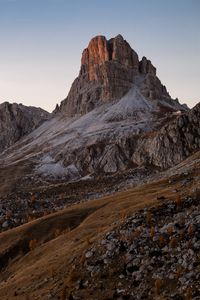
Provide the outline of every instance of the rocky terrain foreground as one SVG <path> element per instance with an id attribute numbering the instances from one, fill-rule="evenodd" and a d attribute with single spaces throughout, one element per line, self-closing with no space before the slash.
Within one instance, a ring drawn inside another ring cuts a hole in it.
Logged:
<path id="1" fill-rule="evenodd" d="M 121 224 L 115 229 L 107 233 L 103 237 L 99 242 L 88 249 L 82 259 L 86 261 L 83 264 L 84 275 L 78 280 L 76 289 L 81 291 L 74 292 L 75 295 L 83 294 L 86 298 L 88 294 L 98 293 L 103 296 L 106 292 L 111 298 L 122 299 L 151 299 L 157 295 L 161 295 L 166 299 L 182 299 L 186 298 L 199 299 L 200 293 L 200 264 L 199 260 L 200 250 L 200 208 L 198 195 L 191 197 L 187 197 L 183 200 L 178 196 L 176 201 L 167 201 L 157 207 L 141 209 L 136 213 L 129 217 L 125 217 Z M 79 267 L 79 261 L 74 268 L 76 272 Z M 107 289 L 111 289 L 108 293 Z"/>
<path id="2" fill-rule="evenodd" d="M 1 234 L 0 255 L 1 264 L 0 283 L 0 299 L 116 299 L 199 299 L 199 262 L 200 247 L 199 242 L 199 190 L 200 168 L 200 153 L 198 152 L 179 165 L 163 174 L 157 174 L 162 178 L 150 183 L 96 200 L 78 204 L 7 231 Z"/>

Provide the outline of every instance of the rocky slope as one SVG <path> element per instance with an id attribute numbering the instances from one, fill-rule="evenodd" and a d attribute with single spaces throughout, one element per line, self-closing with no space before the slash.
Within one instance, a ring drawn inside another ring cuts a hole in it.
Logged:
<path id="1" fill-rule="evenodd" d="M 199 261 L 200 247 L 200 211 L 199 198 L 187 198 L 183 201 L 180 197 L 174 202 L 166 202 L 157 207 L 143 209 L 132 215 L 126 218 L 113 230 L 106 233 L 98 243 L 93 245 L 87 249 L 82 259 L 83 265 L 81 272 L 86 276 L 81 275 L 79 279 L 76 283 L 76 289 L 70 294 L 75 297 L 79 296 L 82 300 L 88 295 L 87 299 L 121 299 L 163 299 L 167 300 L 176 299 L 199 299 L 200 279 L 200 265 Z M 80 263 L 78 259 L 76 269 L 80 268 Z"/>
<path id="2" fill-rule="evenodd" d="M 21 104 L 17 104 L 15 103 L 11 104 L 7 102 L 3 102 L 5 103 L 0 104 L 0 152 L 12 145 L 22 137 L 32 131 L 46 120 L 47 120 L 49 113 L 40 108 L 31 107 L 27 107 Z"/>
<path id="3" fill-rule="evenodd" d="M 171 175 L 165 173 L 165 179 L 159 180 L 119 193 L 115 193 L 100 200 L 88 201 L 46 216 L 0 234 L 1 241 L 0 246 L 0 296 L 2 300 L 15 299 L 20 300 L 28 298 L 33 299 L 92 299 L 102 300 L 115 299 L 133 299 L 178 300 L 193 299 L 197 300 L 199 295 L 199 202 L 200 150 L 192 156 L 171 170 Z M 39 206 L 39 199 L 31 205 Z M 12 216 L 7 215 L 7 219 L 12 218 Z"/>

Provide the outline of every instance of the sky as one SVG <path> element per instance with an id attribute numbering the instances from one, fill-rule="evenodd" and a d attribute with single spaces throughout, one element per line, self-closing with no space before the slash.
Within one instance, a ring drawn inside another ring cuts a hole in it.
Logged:
<path id="1" fill-rule="evenodd" d="M 108 39 L 121 33 L 134 50 L 138 53 L 139 57 L 146 56 L 156 67 L 158 76 L 173 98 L 178 98 L 181 103 L 187 103 L 190 108 L 200 101 L 200 0 L 195 0 L 68 0 L 0 0 L 0 103 L 7 101 L 42 107 L 51 112 L 59 102 L 66 97 L 73 81 L 79 74 L 81 54 L 91 38 L 97 35 L 105 35 Z"/>

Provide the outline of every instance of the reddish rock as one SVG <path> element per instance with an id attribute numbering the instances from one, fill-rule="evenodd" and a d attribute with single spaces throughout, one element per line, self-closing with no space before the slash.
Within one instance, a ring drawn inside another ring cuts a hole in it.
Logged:
<path id="1" fill-rule="evenodd" d="M 138 73 L 139 65 L 138 55 L 123 38 L 120 34 L 118 36 L 112 39 L 108 40 L 103 36 L 98 36 L 92 39 L 87 47 L 83 52 L 81 62 L 81 67 L 79 75 L 75 80 L 70 90 L 68 97 L 62 102 L 60 107 L 55 111 L 61 111 L 70 116 L 77 114 L 82 114 L 86 113 L 104 101 L 110 101 L 114 99 L 118 99 L 125 95 L 134 83 L 135 77 Z"/>
<path id="2" fill-rule="evenodd" d="M 82 69 L 82 73 L 88 73 L 88 78 L 91 82 L 93 80 L 98 81 L 98 74 L 96 68 L 98 66 L 103 64 L 107 61 L 109 60 L 109 56 L 108 43 L 105 37 L 101 36 L 97 36 L 91 40 L 88 46 L 83 52 L 81 62 Z"/>
<path id="3" fill-rule="evenodd" d="M 149 100 L 155 100 L 171 98 L 162 84 L 156 75 L 156 68 L 152 65 L 150 60 L 145 57 L 139 62 L 138 55 L 123 38 L 120 34 L 108 41 L 104 36 L 96 36 L 90 41 L 88 46 L 83 52 L 81 62 L 81 67 L 79 75 L 73 83 L 67 98 L 62 101 L 60 107 L 56 108 L 55 112 L 61 112 L 70 117 L 76 115 L 81 115 L 86 113 L 105 102 L 119 99 L 125 95 L 134 85 L 138 86 L 142 94 Z"/>

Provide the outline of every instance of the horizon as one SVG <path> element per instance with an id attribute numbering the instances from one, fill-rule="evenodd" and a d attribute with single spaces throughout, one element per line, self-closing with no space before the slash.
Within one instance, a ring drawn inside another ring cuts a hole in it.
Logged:
<path id="1" fill-rule="evenodd" d="M 200 40 L 198 31 L 200 27 L 200 3 L 196 0 L 189 1 L 184 0 L 170 1 L 161 4 L 159 0 L 147 1 L 134 1 L 126 0 L 122 3 L 112 0 L 94 4 L 92 0 L 83 1 L 77 0 L 69 3 L 63 0 L 45 0 L 41 3 L 37 0 L 33 1 L 17 0 L 0 0 L 0 27 L 1 37 L 0 62 L 1 66 L 0 73 L 0 103 L 9 102 L 22 103 L 23 105 L 40 107 L 50 112 L 66 97 L 74 80 L 78 76 L 82 51 L 86 48 L 91 38 L 97 35 L 104 35 L 108 39 L 120 33 L 138 54 L 140 59 L 145 55 L 157 69 L 157 76 L 166 87 L 172 98 L 178 98 L 180 102 L 192 107 L 199 102 L 200 94 L 198 86 L 200 79 Z"/>

